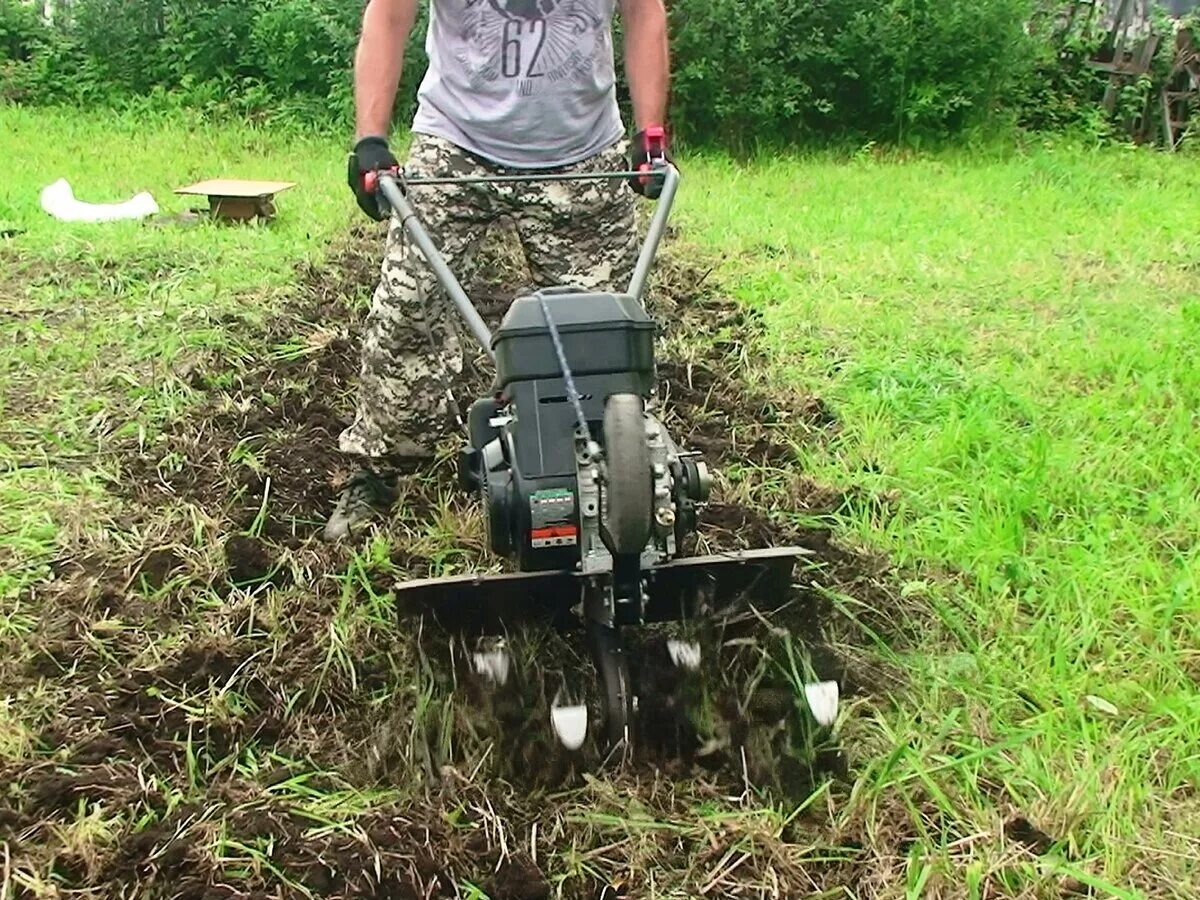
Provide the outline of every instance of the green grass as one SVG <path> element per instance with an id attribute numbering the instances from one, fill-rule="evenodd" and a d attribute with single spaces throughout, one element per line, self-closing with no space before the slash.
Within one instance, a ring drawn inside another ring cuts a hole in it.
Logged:
<path id="1" fill-rule="evenodd" d="M 914 692 L 876 724 L 881 747 L 901 746 L 898 756 L 874 763 L 863 791 L 908 785 L 963 829 L 984 828 L 1006 809 L 1019 810 L 1119 885 L 1137 858 L 1185 880 L 1180 896 L 1195 893 L 1200 809 L 1194 793 L 1200 778 L 1200 435 L 1195 417 L 1200 406 L 1200 242 L 1193 208 L 1200 181 L 1195 159 L 1113 149 L 1097 152 L 1052 145 L 992 158 L 961 155 L 896 162 L 775 161 L 746 168 L 714 160 L 692 167 L 686 219 L 693 235 L 731 255 L 725 268 L 741 299 L 767 312 L 777 372 L 821 395 L 839 414 L 838 436 L 805 449 L 804 464 L 818 482 L 865 487 L 888 504 L 854 504 L 835 521 L 840 532 L 880 548 L 927 580 L 927 592 L 957 640 L 957 647 L 925 647 L 907 659 Z M 934 863 L 950 858 L 933 835 Z"/>
<path id="2" fill-rule="evenodd" d="M 716 156 L 686 159 L 680 216 L 690 240 L 727 255 L 720 274 L 739 298 L 767 314 L 775 375 L 822 396 L 839 417 L 838 433 L 801 450 L 812 478 L 887 502 L 852 502 L 833 522 L 840 537 L 886 551 L 904 570 L 905 587 L 937 611 L 949 635 L 903 656 L 912 684 L 901 696 L 858 703 L 845 726 L 860 778 L 850 802 L 832 811 L 834 824 L 863 820 L 881 871 L 895 877 L 882 896 L 1049 896 L 1074 882 L 1114 896 L 1194 896 L 1200 892 L 1200 692 L 1200 487 L 1200 373 L 1200 241 L 1194 227 L 1200 176 L 1194 158 L 1050 145 L 1015 153 L 842 161 L 826 156 L 738 165 Z M 117 440 L 153 433 L 196 400 L 187 378 L 190 365 L 251 355 L 230 315 L 267 318 L 287 293 L 296 261 L 314 257 L 355 218 L 337 140 L 171 118 L 152 121 L 0 107 L 0 158 L 20 160 L 0 184 L 0 222 L 26 229 L 0 246 L 0 598 L 38 578 L 64 538 L 112 511 L 104 450 Z M 114 200 L 148 188 L 168 211 L 187 207 L 172 188 L 219 174 L 297 180 L 270 228 L 58 224 L 38 209 L 38 190 L 67 175 L 83 199 Z M 1005 823 L 1024 817 L 1056 842 L 1037 859 L 1002 838 Z M 8 600 L 0 630 L 35 630 L 37 611 Z M 0 748 L 0 756 L 24 752 L 21 734 Z"/>
<path id="3" fill-rule="evenodd" d="M 100 502 L 106 473 L 95 468 L 96 452 L 119 438 L 152 435 L 163 423 L 182 413 L 192 398 L 187 373 L 204 358 L 241 356 L 238 330 L 225 321 L 232 313 L 254 322 L 269 316 L 288 288 L 296 262 L 320 256 L 328 239 L 346 229 L 352 214 L 344 198 L 344 155 L 333 141 L 258 128 L 170 118 L 159 121 L 68 111 L 29 111 L 0 107 L 0 157 L 17 161 L 0 184 L 0 220 L 24 231 L 0 243 L 0 344 L 0 597 L 26 583 L 53 552 L 62 529 L 76 519 L 67 510 L 81 500 Z M 139 223 L 63 224 L 40 210 L 39 191 L 66 176 L 80 200 L 115 203 L 147 189 L 166 215 L 184 212 L 197 202 L 172 191 L 203 178 L 222 176 L 295 181 L 298 186 L 278 198 L 279 218 L 267 228 Z"/>

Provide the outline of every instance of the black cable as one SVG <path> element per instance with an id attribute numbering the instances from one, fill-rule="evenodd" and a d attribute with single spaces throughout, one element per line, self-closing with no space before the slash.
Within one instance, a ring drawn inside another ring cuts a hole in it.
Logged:
<path id="1" fill-rule="evenodd" d="M 581 398 L 576 388 L 573 377 L 565 356 L 565 351 L 556 325 L 553 320 L 544 295 L 539 291 L 537 295 L 540 303 L 544 318 L 550 332 L 566 385 L 569 398 L 574 408 L 580 430 L 582 436 L 590 436 L 585 415 L 582 408 Z"/>

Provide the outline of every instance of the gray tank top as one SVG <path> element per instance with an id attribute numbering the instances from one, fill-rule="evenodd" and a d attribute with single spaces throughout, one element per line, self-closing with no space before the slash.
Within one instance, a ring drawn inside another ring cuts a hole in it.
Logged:
<path id="1" fill-rule="evenodd" d="M 577 163 L 608 147 L 623 135 L 624 129 L 616 98 L 612 28 L 615 0 L 432 0 L 426 45 L 430 64 L 419 91 L 413 131 L 442 137 L 483 158 L 514 168 L 546 168 Z"/>

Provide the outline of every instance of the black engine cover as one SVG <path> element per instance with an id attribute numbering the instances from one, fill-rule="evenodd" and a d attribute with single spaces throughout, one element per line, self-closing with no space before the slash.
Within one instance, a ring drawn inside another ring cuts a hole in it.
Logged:
<path id="1" fill-rule="evenodd" d="M 654 386 L 654 323 L 634 297 L 621 294 L 583 292 L 573 288 L 554 288 L 516 299 L 491 339 L 497 366 L 497 382 L 501 390 L 514 383 L 541 380 L 561 380 L 561 366 L 546 323 L 541 302 L 543 298 L 558 330 L 571 371 L 576 378 L 592 375 L 630 375 L 639 381 L 641 395 L 647 396 Z"/>

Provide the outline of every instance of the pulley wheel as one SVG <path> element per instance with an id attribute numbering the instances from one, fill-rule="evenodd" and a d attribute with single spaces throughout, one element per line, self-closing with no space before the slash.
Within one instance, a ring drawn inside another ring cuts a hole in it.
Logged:
<path id="1" fill-rule="evenodd" d="M 613 394 L 607 401 L 604 414 L 603 427 L 607 475 L 606 492 L 607 503 L 605 529 L 611 544 L 610 550 L 616 554 L 641 554 L 648 542 L 651 533 L 653 512 L 653 482 L 649 447 L 647 442 L 643 399 L 635 394 Z"/>

